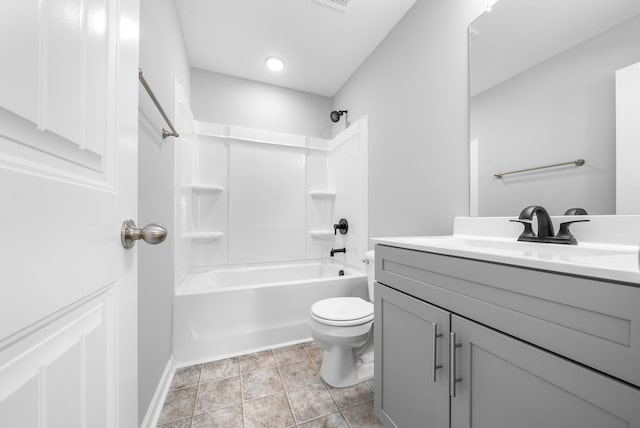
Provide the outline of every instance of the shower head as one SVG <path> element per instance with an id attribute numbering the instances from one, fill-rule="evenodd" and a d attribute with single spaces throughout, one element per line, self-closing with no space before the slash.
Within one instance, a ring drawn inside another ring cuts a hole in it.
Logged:
<path id="1" fill-rule="evenodd" d="M 346 110 L 341 110 L 339 111 L 333 110 L 330 115 L 331 121 L 335 123 L 339 122 L 340 119 L 343 114 L 348 114 L 348 111 Z"/>

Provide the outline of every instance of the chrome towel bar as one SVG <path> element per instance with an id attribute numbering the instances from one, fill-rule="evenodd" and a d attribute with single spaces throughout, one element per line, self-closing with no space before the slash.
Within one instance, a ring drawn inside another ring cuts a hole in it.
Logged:
<path id="1" fill-rule="evenodd" d="M 543 166 L 524 169 L 501 173 L 497 173 L 493 175 L 500 179 L 506 175 L 537 170 L 555 167 L 574 164 L 579 167 L 585 164 L 585 159 L 576 159 L 578 160 L 567 162 L 559 163 Z"/>
<path id="2" fill-rule="evenodd" d="M 170 136 L 179 137 L 179 135 L 162 107 L 159 102 L 155 95 L 149 86 L 143 75 L 143 71 L 139 67 L 139 79 L 148 94 L 158 110 L 171 130 L 171 132 L 163 128 L 162 131 L 162 138 L 164 139 Z"/>

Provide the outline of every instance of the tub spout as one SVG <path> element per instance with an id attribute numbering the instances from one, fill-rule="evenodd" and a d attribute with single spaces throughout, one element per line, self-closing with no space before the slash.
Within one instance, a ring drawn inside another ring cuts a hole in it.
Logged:
<path id="1" fill-rule="evenodd" d="M 346 253 L 346 248 L 337 249 L 333 249 L 333 247 L 330 252 L 330 256 L 333 257 L 337 253 Z"/>

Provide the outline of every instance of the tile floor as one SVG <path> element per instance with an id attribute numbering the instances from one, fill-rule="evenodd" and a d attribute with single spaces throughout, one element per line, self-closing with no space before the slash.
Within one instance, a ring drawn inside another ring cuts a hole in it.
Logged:
<path id="1" fill-rule="evenodd" d="M 322 351 L 318 346 L 311 342 L 177 369 L 159 420 L 158 428 L 235 428 L 271 427 L 338 428 L 368 428 L 383 427 L 373 412 L 373 382 L 362 383 L 346 388 L 333 388 L 322 381 L 319 374 Z"/>

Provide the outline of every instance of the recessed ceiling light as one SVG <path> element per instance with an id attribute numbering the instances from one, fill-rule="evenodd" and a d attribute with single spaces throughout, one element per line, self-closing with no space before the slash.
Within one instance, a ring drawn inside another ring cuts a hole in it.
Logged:
<path id="1" fill-rule="evenodd" d="M 275 71 L 275 72 L 283 70 L 285 65 L 283 60 L 279 58 L 275 57 L 270 57 L 265 60 L 266 65 L 271 71 Z"/>

